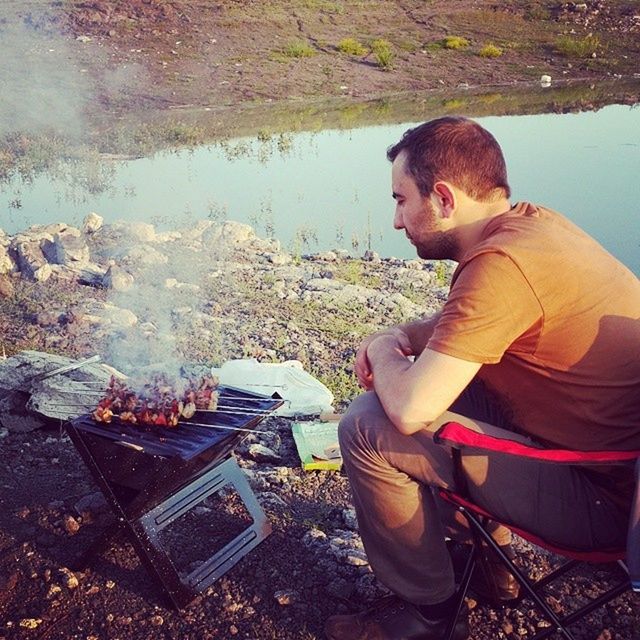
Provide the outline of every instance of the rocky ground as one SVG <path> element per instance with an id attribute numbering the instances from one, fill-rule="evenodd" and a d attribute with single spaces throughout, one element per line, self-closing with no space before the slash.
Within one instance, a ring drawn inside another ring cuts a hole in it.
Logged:
<path id="1" fill-rule="evenodd" d="M 337 411 L 357 392 L 350 366 L 359 338 L 378 327 L 434 311 L 442 303 L 450 271 L 449 264 L 379 259 L 374 253 L 357 259 L 342 251 L 299 257 L 282 250 L 277 242 L 260 238 L 246 224 L 206 222 L 195 228 L 160 233 L 148 224 L 102 225 L 99 217 L 89 216 L 82 230 L 58 224 L 0 238 L 0 263 L 8 273 L 0 277 L 0 346 L 9 358 L 27 348 L 79 358 L 99 352 L 105 361 L 121 368 L 159 359 L 218 365 L 230 358 L 254 357 L 263 362 L 297 359 L 335 393 Z M 271 417 L 259 427 L 268 433 L 251 435 L 235 450 L 237 459 L 273 525 L 273 534 L 182 612 L 171 609 L 127 540 L 118 540 L 81 571 L 73 562 L 115 520 L 60 422 L 49 420 L 37 429 L 13 418 L 4 404 L 0 432 L 0 639 L 180 638 L 321 639 L 323 620 L 336 611 L 356 611 L 385 591 L 370 571 L 359 537 L 346 477 L 340 472 L 302 470 L 291 434 L 291 418 Z M 185 569 L 246 524 L 247 515 L 232 492 L 220 499 L 209 499 L 170 529 L 167 540 L 177 565 Z M 525 638 L 541 625 L 530 603 L 498 610 L 469 599 L 472 639 Z M 575 627 L 577 639 L 630 639 L 640 637 L 637 599 L 625 594 Z M 551 593 L 553 606 L 561 612 L 595 592 L 595 582 L 612 580 L 613 567 L 605 566 L 574 578 L 566 587 Z M 539 575 L 558 560 L 519 540 L 520 562 L 532 575 Z"/>

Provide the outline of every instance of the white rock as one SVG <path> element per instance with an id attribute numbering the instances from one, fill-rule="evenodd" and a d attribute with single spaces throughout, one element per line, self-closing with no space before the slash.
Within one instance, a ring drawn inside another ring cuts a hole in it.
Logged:
<path id="1" fill-rule="evenodd" d="M 250 445 L 248 448 L 248 453 L 251 458 L 259 462 L 276 462 L 281 460 L 281 457 L 276 452 L 269 448 L 260 444 L 256 443 Z"/>
<path id="2" fill-rule="evenodd" d="M 130 310 L 118 307 L 112 304 L 106 303 L 103 309 L 98 314 L 103 323 L 107 323 L 116 327 L 123 327 L 121 328 L 131 327 L 137 324 L 138 320 L 137 316 Z"/>
<path id="3" fill-rule="evenodd" d="M 134 282 L 133 276 L 123 269 L 117 266 L 114 265 L 110 266 L 102 279 L 102 283 L 104 287 L 116 291 L 125 291 L 129 289 L 133 286 Z"/>
<path id="4" fill-rule="evenodd" d="M 53 271 L 52 267 L 48 263 L 43 265 L 35 271 L 33 275 L 33 279 L 38 282 L 44 282 L 48 280 L 52 275 Z"/>
<path id="5" fill-rule="evenodd" d="M 54 234 L 52 240 L 44 239 L 41 242 L 41 247 L 44 254 L 50 263 L 62 265 L 69 267 L 81 267 L 89 263 L 90 255 L 89 249 L 79 230 L 71 227 L 62 232 Z"/>
<path id="6" fill-rule="evenodd" d="M 16 270 L 16 266 L 10 256 L 6 248 L 0 245 L 0 274 L 5 274 L 10 273 Z"/>
<path id="7" fill-rule="evenodd" d="M 190 242 L 203 239 L 203 234 L 211 229 L 215 224 L 210 220 L 199 220 L 196 224 L 191 226 L 180 229 L 181 239 L 187 242 Z"/>
<path id="8" fill-rule="evenodd" d="M 278 253 L 271 253 L 266 256 L 269 262 L 277 266 L 283 266 L 288 264 L 292 262 L 292 257 L 288 254 L 280 252 Z"/>
<path id="9" fill-rule="evenodd" d="M 335 262 L 339 259 L 338 258 L 337 254 L 333 251 L 324 251 L 326 252 L 321 252 L 316 255 L 316 259 L 323 260 L 329 262 Z"/>
<path id="10" fill-rule="evenodd" d="M 257 237 L 254 230 L 250 225 L 233 221 L 226 221 L 222 226 L 222 231 L 221 235 L 225 242 L 231 245 L 244 244 L 251 241 Z"/>
<path id="11" fill-rule="evenodd" d="M 541 76 L 540 81 L 541 85 L 546 86 L 550 85 L 552 80 L 551 76 L 546 74 L 545 74 Z"/>
<path id="12" fill-rule="evenodd" d="M 368 560 L 365 553 L 357 550 L 352 550 L 345 553 L 343 557 L 346 563 L 355 566 L 359 566 L 359 567 L 368 565 Z"/>
<path id="13" fill-rule="evenodd" d="M 126 237 L 129 242 L 152 242 L 156 241 L 156 235 L 154 226 L 148 223 L 136 222 L 127 222 L 119 221 L 110 226 L 115 231 L 120 233 Z"/>
<path id="14" fill-rule="evenodd" d="M 90 212 L 84 219 L 82 229 L 85 233 L 90 234 L 95 232 L 100 229 L 103 225 L 104 221 L 103 217 L 94 212 Z"/>
<path id="15" fill-rule="evenodd" d="M 305 546 L 313 546 L 326 541 L 327 535 L 321 530 L 316 528 L 312 528 L 308 531 L 307 531 L 303 537 L 302 541 Z"/>
<path id="16" fill-rule="evenodd" d="M 147 245 L 136 245 L 127 251 L 123 257 L 123 261 L 133 264 L 147 266 L 159 265 L 168 263 L 168 257 L 159 251 Z"/>

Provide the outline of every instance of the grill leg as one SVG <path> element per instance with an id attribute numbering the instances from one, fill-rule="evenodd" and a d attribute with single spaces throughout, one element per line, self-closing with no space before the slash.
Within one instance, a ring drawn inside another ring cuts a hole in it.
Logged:
<path id="1" fill-rule="evenodd" d="M 82 571 L 88 567 L 96 557 L 110 547 L 117 538 L 121 537 L 125 530 L 125 524 L 119 519 L 114 525 L 114 529 L 107 529 L 103 530 L 84 552 L 72 562 L 74 570 Z"/>
<path id="2" fill-rule="evenodd" d="M 271 526 L 235 459 L 229 458 L 130 524 L 140 554 L 150 571 L 163 585 L 176 608 L 182 608 L 231 568 L 252 549 L 270 534 Z M 253 520 L 252 524 L 185 578 L 181 578 L 163 547 L 159 538 L 160 531 L 208 497 L 228 486 L 233 486 L 243 502 Z"/>

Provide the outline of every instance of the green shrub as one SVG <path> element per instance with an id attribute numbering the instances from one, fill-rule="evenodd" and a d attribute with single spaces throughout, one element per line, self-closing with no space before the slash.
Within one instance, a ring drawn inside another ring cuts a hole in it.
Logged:
<path id="1" fill-rule="evenodd" d="M 449 49 L 457 50 L 465 48 L 469 46 L 470 42 L 466 38 L 458 36 L 448 36 L 443 39 L 442 43 L 444 48 Z"/>
<path id="2" fill-rule="evenodd" d="M 282 50 L 283 55 L 289 58 L 300 58 L 315 56 L 315 50 L 306 42 L 297 40 L 287 43 Z"/>
<path id="3" fill-rule="evenodd" d="M 479 55 L 484 58 L 496 58 L 502 56 L 503 50 L 499 47 L 490 43 L 483 46 L 479 51 Z"/>
<path id="4" fill-rule="evenodd" d="M 357 56 L 363 56 L 367 54 L 368 50 L 357 40 L 353 38 L 343 38 L 338 44 L 338 50 L 343 53 L 350 55 Z"/>
<path id="5" fill-rule="evenodd" d="M 587 58 L 592 56 L 600 45 L 600 39 L 596 36 L 588 35 L 583 38 L 577 38 L 569 36 L 560 36 L 556 39 L 555 46 L 556 50 L 561 54 L 567 57 L 580 58 Z"/>
<path id="6" fill-rule="evenodd" d="M 552 16 L 551 11 L 547 7 L 541 6 L 535 2 L 529 7 L 525 13 L 525 19 L 533 21 L 544 21 L 549 20 Z"/>
<path id="7" fill-rule="evenodd" d="M 373 41 L 371 47 L 376 59 L 377 63 L 382 69 L 389 70 L 392 68 L 393 54 L 390 42 L 384 39 L 377 39 Z"/>

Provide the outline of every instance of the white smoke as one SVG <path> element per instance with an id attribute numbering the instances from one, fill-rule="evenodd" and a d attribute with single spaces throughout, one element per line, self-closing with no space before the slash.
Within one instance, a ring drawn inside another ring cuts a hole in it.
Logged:
<path id="1" fill-rule="evenodd" d="M 82 113 L 90 96 L 89 80 L 74 58 L 69 39 L 59 33 L 51 26 L 39 26 L 41 21 L 30 24 L 24 21 L 0 21 L 0 137 L 19 130 L 31 133 L 54 132 L 70 136 L 80 133 L 83 125 Z"/>
<path id="2" fill-rule="evenodd" d="M 174 242 L 142 243 L 127 246 L 124 239 L 119 262 L 134 275 L 134 285 L 126 291 L 110 291 L 109 302 L 119 308 L 131 311 L 137 317 L 137 323 L 112 335 L 108 345 L 108 361 L 134 379 L 147 380 L 156 373 L 163 373 L 175 383 L 181 378 L 185 365 L 190 364 L 184 354 L 180 336 L 189 335 L 191 340 L 205 343 L 211 339 L 212 319 L 206 309 L 213 273 L 224 264 L 225 249 L 214 241 L 187 241 L 183 239 Z"/>

